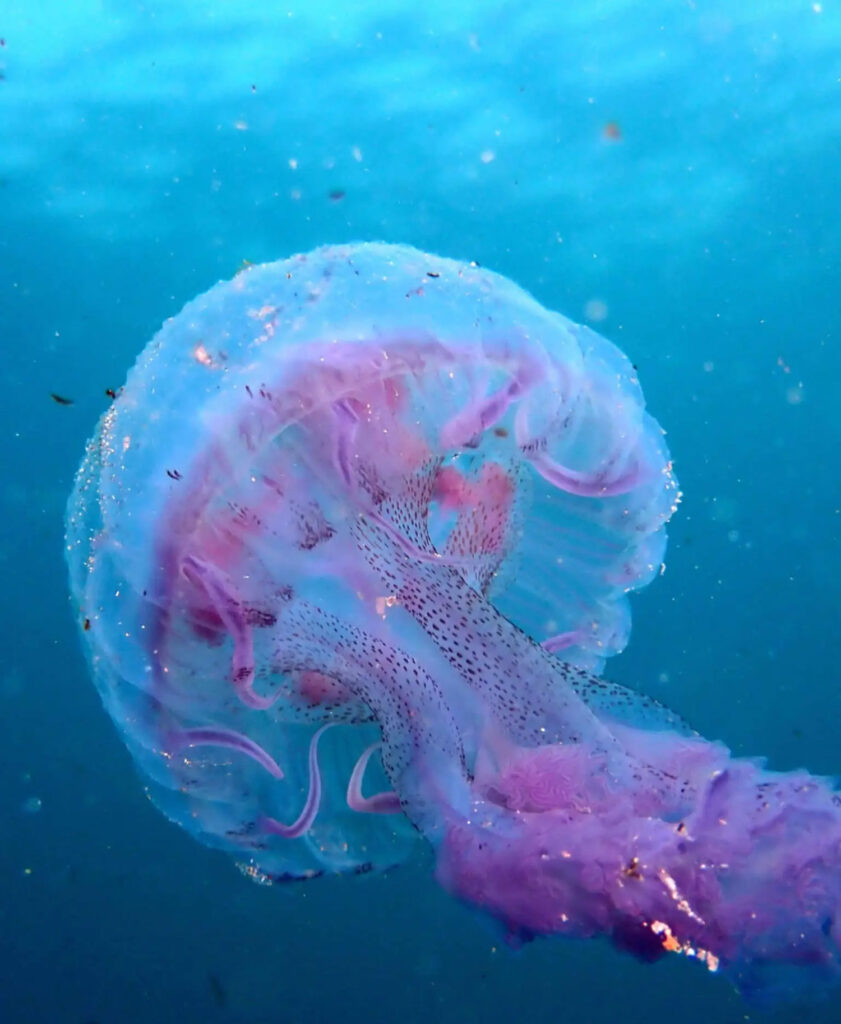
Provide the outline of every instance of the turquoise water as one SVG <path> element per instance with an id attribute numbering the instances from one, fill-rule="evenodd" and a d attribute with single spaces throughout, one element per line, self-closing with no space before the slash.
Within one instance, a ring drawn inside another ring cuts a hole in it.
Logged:
<path id="1" fill-rule="evenodd" d="M 838 772 L 839 538 L 839 328 L 841 109 L 841 8 L 834 2 L 652 3 L 310 3 L 261 10 L 241 3 L 5 2 L 0 7 L 0 350 L 3 356 L 2 452 L 0 565 L 5 583 L 0 701 L 5 755 L 0 760 L 0 1021 L 27 1022 L 499 1021 L 640 1022 L 677 1016 L 682 1022 L 839 1020 L 841 992 L 816 1007 L 758 1011 L 744 1006 L 725 983 L 677 957 L 646 968 L 599 944 L 537 943 L 512 955 L 487 924 L 437 890 L 424 857 L 388 875 L 287 889 L 248 885 L 222 855 L 201 848 L 154 812 L 87 677 L 67 600 L 62 551 L 62 511 L 86 437 L 143 344 L 188 299 L 241 266 L 338 241 L 375 237 L 478 262 L 510 276 L 546 304 L 611 336 L 637 364 L 651 409 L 666 428 L 686 499 L 671 526 L 666 574 L 635 600 L 632 644 L 610 667 L 611 677 L 657 696 L 740 754 L 766 754 L 775 767 Z"/>

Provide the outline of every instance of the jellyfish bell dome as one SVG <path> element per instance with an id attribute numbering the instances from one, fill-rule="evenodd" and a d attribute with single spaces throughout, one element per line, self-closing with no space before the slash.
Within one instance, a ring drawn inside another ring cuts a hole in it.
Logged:
<path id="1" fill-rule="evenodd" d="M 244 270 L 186 305 L 148 344 L 92 440 L 69 506 L 68 547 L 73 593 L 101 693 L 165 812 L 213 845 L 231 849 L 268 878 L 382 866 L 402 858 L 413 837 L 391 789 L 423 742 L 403 735 L 413 714 L 424 719 L 424 732 L 457 752 L 452 763 L 472 772 L 488 691 L 499 706 L 516 699 L 499 681 L 505 670 L 487 661 L 488 639 L 458 606 L 465 596 L 565 663 L 597 669 L 628 641 L 628 592 L 647 583 L 659 568 L 677 490 L 660 429 L 646 411 L 633 367 L 609 341 L 543 307 L 509 280 L 479 267 L 384 243 L 338 246 Z M 539 700 L 518 738 L 533 743 L 547 727 Z M 419 609 L 431 600 L 440 614 L 433 624 Z M 469 657 L 482 685 L 464 684 Z"/>

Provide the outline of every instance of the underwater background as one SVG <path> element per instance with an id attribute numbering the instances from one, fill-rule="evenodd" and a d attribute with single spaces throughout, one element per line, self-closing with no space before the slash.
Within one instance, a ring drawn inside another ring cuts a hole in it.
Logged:
<path id="1" fill-rule="evenodd" d="M 774 768 L 839 772 L 841 555 L 841 6 L 835 1 L 593 0 L 263 3 L 186 0 L 1 0 L 0 5 L 0 480 L 2 603 L 0 622 L 0 1023 L 350 1022 L 532 1022 L 838 1022 L 841 988 L 817 1005 L 756 1009 L 699 966 L 674 957 L 646 967 L 598 942 L 539 941 L 512 953 L 497 930 L 436 887 L 426 855 L 386 875 L 265 888 L 246 881 L 225 856 L 201 847 L 153 809 L 86 672 L 67 595 L 63 550 L 63 510 L 86 439 L 144 343 L 190 298 L 249 262 L 276 259 L 329 242 L 379 238 L 478 263 L 510 276 L 543 303 L 610 336 L 637 365 L 650 410 L 665 427 L 685 498 L 671 525 L 666 574 L 633 600 L 634 629 L 628 650 L 608 664 L 608 677 L 654 695 L 739 754 L 766 755 Z"/>

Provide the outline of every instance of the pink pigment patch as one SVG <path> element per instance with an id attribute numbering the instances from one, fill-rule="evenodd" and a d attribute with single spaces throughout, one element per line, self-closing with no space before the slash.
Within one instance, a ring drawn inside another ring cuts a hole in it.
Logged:
<path id="1" fill-rule="evenodd" d="M 303 671 L 298 674 L 297 685 L 299 694 L 309 704 L 315 706 L 330 703 L 342 703 L 351 700 L 352 696 L 347 689 L 335 680 L 317 671 Z"/>

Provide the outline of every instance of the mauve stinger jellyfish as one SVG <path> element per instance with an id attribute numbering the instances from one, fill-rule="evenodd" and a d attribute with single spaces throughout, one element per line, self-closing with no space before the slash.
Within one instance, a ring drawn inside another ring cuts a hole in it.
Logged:
<path id="1" fill-rule="evenodd" d="M 540 305 L 508 280 L 485 270 L 390 244 L 334 247 L 244 271 L 188 304 L 147 346 L 89 445 L 68 509 L 67 548 L 74 601 L 96 684 L 161 810 L 203 842 L 233 853 L 245 872 L 262 881 L 381 869 L 401 861 L 420 835 L 435 849 L 437 879 L 449 892 L 498 919 L 514 942 L 540 935 L 605 936 L 646 961 L 670 951 L 695 958 L 751 995 L 786 993 L 838 974 L 841 802 L 831 783 L 802 772 L 776 773 L 700 737 L 656 701 L 598 677 L 606 659 L 624 648 L 630 632 L 628 595 L 659 573 L 665 546 L 665 525 L 680 498 L 662 432 L 646 410 L 634 369 L 612 343 Z"/>

